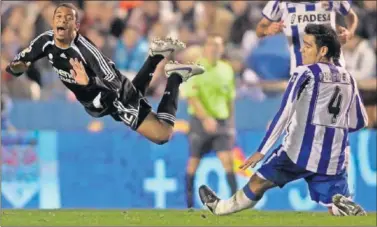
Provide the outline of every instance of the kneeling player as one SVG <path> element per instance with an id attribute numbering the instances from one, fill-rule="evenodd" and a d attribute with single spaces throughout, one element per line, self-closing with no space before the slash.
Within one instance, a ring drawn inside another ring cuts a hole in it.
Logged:
<path id="1" fill-rule="evenodd" d="M 63 83 L 69 89 L 75 94 L 77 99 L 92 117 L 101 117 L 109 114 L 116 120 L 122 122 L 155 143 L 160 144 L 166 143 L 172 135 L 178 99 L 180 84 L 193 76 L 205 72 L 202 66 L 192 64 L 184 65 L 173 62 L 165 65 L 165 72 L 168 78 L 165 92 L 158 107 L 157 114 L 153 113 L 144 95 L 159 62 L 174 51 L 186 47 L 182 42 L 168 38 L 164 40 L 155 40 L 151 45 L 148 58 L 132 82 L 119 72 L 112 61 L 105 56 L 86 38 L 78 33 L 79 29 L 79 22 L 77 10 L 72 4 L 61 4 L 55 10 L 53 18 L 53 30 L 45 32 L 32 41 L 29 47 L 17 55 L 7 68 L 7 72 L 17 76 L 22 75 L 30 64 L 44 57 L 48 57 L 49 61 Z"/>
<path id="2" fill-rule="evenodd" d="M 346 143 L 348 139 L 348 133 L 356 131 L 367 125 L 367 117 L 354 79 L 344 68 L 334 65 L 333 61 L 338 60 L 340 53 L 340 45 L 335 32 L 332 28 L 324 25 L 308 25 L 305 29 L 304 44 L 301 50 L 303 57 L 304 65 L 299 67 L 294 70 L 283 98 L 281 106 L 269 128 L 257 152 L 252 155 L 240 168 L 244 169 L 255 166 L 262 159 L 286 128 L 286 134 L 282 144 L 267 158 L 262 166 L 243 189 L 238 191 L 228 200 L 220 200 L 213 191 L 204 185 L 200 187 L 199 194 L 203 203 L 216 215 L 224 215 L 234 213 L 254 206 L 267 190 L 276 187 L 282 187 L 289 182 L 299 179 L 305 179 L 308 184 L 312 200 L 328 206 L 330 211 L 334 215 L 366 215 L 365 211 L 358 205 L 351 200 L 344 165 Z"/>

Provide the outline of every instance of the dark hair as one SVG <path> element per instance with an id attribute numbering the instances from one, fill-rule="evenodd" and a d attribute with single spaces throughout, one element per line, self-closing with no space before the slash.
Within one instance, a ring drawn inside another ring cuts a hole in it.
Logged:
<path id="1" fill-rule="evenodd" d="M 339 60 L 341 51 L 341 45 L 339 41 L 336 33 L 335 30 L 331 27 L 327 25 L 317 24 L 308 24 L 305 28 L 305 33 L 309 35 L 313 35 L 315 38 L 316 45 L 318 49 L 319 49 L 324 46 L 328 48 L 328 53 L 324 56 L 326 57 L 333 60 L 335 64 L 339 64 Z"/>
<path id="2" fill-rule="evenodd" d="M 54 16 L 56 12 L 60 7 L 63 7 L 71 9 L 75 11 L 75 14 L 76 22 L 79 22 L 79 12 L 77 8 L 74 4 L 70 3 L 62 3 L 60 4 L 56 7 L 54 11 Z"/>

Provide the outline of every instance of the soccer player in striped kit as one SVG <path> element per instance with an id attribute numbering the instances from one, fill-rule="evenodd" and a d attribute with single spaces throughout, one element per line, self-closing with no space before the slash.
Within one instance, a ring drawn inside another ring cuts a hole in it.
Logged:
<path id="1" fill-rule="evenodd" d="M 263 17 L 257 27 L 257 33 L 258 37 L 273 35 L 283 32 L 287 37 L 290 43 L 291 59 L 291 70 L 294 70 L 298 66 L 302 65 L 302 56 L 300 52 L 300 49 L 303 44 L 303 37 L 305 26 L 308 24 L 326 24 L 330 25 L 337 30 L 339 38 L 342 44 L 346 43 L 355 33 L 358 23 L 358 18 L 351 6 L 350 1 L 296 1 L 288 1 L 275 0 L 271 1 L 268 1 L 262 13 Z M 347 28 L 336 25 L 336 14 L 338 13 L 344 16 Z M 341 53 L 340 59 L 340 63 L 344 68 L 345 64 L 342 54 Z"/>
<path id="2" fill-rule="evenodd" d="M 361 207 L 351 200 L 344 166 L 346 145 L 349 133 L 359 130 L 367 125 L 367 118 L 364 106 L 361 100 L 355 79 L 343 68 L 334 64 L 340 56 L 340 44 L 335 31 L 330 26 L 310 24 L 305 29 L 301 51 L 304 65 L 298 67 L 293 71 L 287 88 L 284 94 L 281 106 L 258 149 L 240 168 L 244 169 L 254 166 L 263 159 L 285 129 L 285 137 L 281 145 L 272 152 L 258 171 L 250 179 L 247 185 L 242 189 L 236 192 L 230 199 L 224 200 L 219 199 L 209 187 L 202 185 L 199 189 L 199 194 L 202 201 L 209 209 L 213 213 L 217 215 L 226 215 L 254 207 L 266 191 L 277 186 L 282 187 L 286 184 L 298 179 L 306 179 L 312 200 L 327 206 L 331 214 L 340 216 L 367 215 Z"/>
<path id="3" fill-rule="evenodd" d="M 305 26 L 308 24 L 327 24 L 337 31 L 339 39 L 342 45 L 352 38 L 357 28 L 358 22 L 358 17 L 351 7 L 351 1 L 336 1 L 332 0 L 324 1 L 308 1 L 294 0 L 290 1 L 272 0 L 268 1 L 262 13 L 263 17 L 257 27 L 257 33 L 258 37 L 273 35 L 283 32 L 288 39 L 291 59 L 290 63 L 291 67 L 291 72 L 297 67 L 303 64 L 303 60 L 300 50 L 303 44 L 303 38 Z M 345 18 L 347 28 L 337 25 L 336 24 L 336 17 L 338 13 Z M 347 142 L 345 167 L 349 165 L 348 164 L 350 153 L 350 144 Z M 339 61 L 334 63 L 345 67 L 345 60 L 341 51 Z"/>

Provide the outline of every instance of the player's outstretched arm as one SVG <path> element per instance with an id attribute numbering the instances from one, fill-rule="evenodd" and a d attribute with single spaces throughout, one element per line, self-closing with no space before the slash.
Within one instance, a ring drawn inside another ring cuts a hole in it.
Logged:
<path id="1" fill-rule="evenodd" d="M 278 34 L 282 32 L 285 26 L 283 21 L 277 22 L 272 22 L 265 18 L 263 18 L 258 24 L 257 26 L 256 33 L 259 38 Z"/>
<path id="2" fill-rule="evenodd" d="M 281 20 L 283 10 L 282 12 L 280 5 L 280 1 L 268 1 L 265 6 L 262 12 L 263 17 L 257 26 L 256 33 L 259 38 L 271 35 L 274 35 L 279 33 L 283 31 L 284 25 L 284 24 Z"/>
<path id="3" fill-rule="evenodd" d="M 49 36 L 51 38 L 53 34 L 53 30 L 43 33 L 30 42 L 30 45 L 22 51 L 16 55 L 12 62 L 6 67 L 6 71 L 11 74 L 15 76 L 19 76 L 23 74 L 28 68 L 31 64 L 40 59 L 46 56 L 44 50 L 46 42 L 47 44 L 50 40 Z"/>
<path id="4" fill-rule="evenodd" d="M 358 25 L 358 21 L 359 21 L 358 17 L 354 10 L 351 8 L 351 4 L 347 1 L 336 1 L 334 6 L 335 11 L 344 16 L 345 18 L 346 25 L 347 27 L 345 28 L 341 26 L 337 25 L 337 31 L 339 39 L 342 44 L 344 44 L 353 37 L 356 31 Z"/>

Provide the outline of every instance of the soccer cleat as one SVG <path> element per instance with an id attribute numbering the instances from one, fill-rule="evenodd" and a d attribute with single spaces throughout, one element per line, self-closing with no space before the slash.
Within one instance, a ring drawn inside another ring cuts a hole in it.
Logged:
<path id="1" fill-rule="evenodd" d="M 168 37 L 164 39 L 154 39 L 151 44 L 149 50 L 149 55 L 151 56 L 162 55 L 162 56 L 166 57 L 176 50 L 181 50 L 185 48 L 186 46 L 185 44 L 177 39 L 171 38 L 172 37 Z"/>
<path id="2" fill-rule="evenodd" d="M 204 73 L 205 71 L 204 67 L 198 64 L 190 63 L 186 64 L 182 64 L 175 61 L 171 61 L 165 65 L 165 73 L 167 77 L 169 77 L 174 73 L 175 73 L 181 76 L 183 82 L 187 81 L 190 78 L 196 75 Z"/>
<path id="3" fill-rule="evenodd" d="M 333 196 L 332 201 L 333 199 L 333 204 L 337 207 L 343 216 L 365 216 L 367 215 L 365 210 L 360 206 L 348 198 L 342 195 L 338 194 L 337 194 Z"/>
<path id="4" fill-rule="evenodd" d="M 199 196 L 203 205 L 205 205 L 213 214 L 217 214 L 215 212 L 215 209 L 217 205 L 220 200 L 214 192 L 207 186 L 206 185 L 202 185 L 199 189 Z"/>

